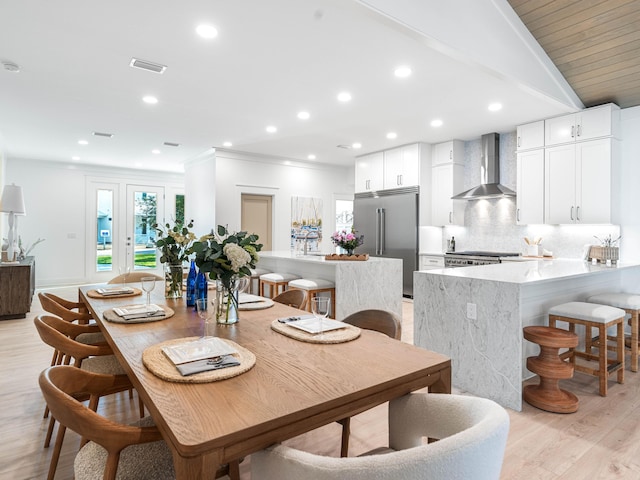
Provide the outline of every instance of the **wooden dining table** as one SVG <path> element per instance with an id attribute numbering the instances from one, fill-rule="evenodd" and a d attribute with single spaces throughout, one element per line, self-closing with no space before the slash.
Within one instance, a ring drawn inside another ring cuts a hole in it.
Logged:
<path id="1" fill-rule="evenodd" d="M 95 318 L 172 451 L 177 479 L 213 478 L 213 473 L 222 465 L 239 460 L 274 443 L 283 441 L 319 427 L 359 413 L 415 390 L 428 387 L 431 392 L 451 393 L 451 364 L 449 357 L 389 338 L 377 332 L 363 330 L 356 340 L 335 344 L 314 344 L 291 338 L 271 329 L 273 319 L 305 314 L 299 310 L 277 303 L 268 309 L 240 311 L 240 321 L 233 325 L 215 325 L 208 333 L 234 342 L 255 354 L 256 364 L 248 371 L 230 379 L 196 384 L 164 381 L 145 368 L 142 358 L 144 350 L 165 341 L 202 335 L 204 325 L 192 307 L 187 307 L 185 299 L 165 299 L 159 281 L 150 299 L 153 303 L 170 307 L 176 313 L 170 318 L 148 323 L 114 323 L 103 319 L 104 311 L 119 306 L 145 303 L 144 295 L 122 298 L 91 298 L 86 293 L 104 285 L 83 286 L 79 288 L 79 298 Z"/>

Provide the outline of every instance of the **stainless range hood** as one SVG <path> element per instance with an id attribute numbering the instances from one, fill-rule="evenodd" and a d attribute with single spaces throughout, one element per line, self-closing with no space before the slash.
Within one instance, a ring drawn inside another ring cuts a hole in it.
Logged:
<path id="1" fill-rule="evenodd" d="M 481 185 L 456 195 L 451 198 L 453 199 L 470 200 L 492 198 L 496 198 L 517 195 L 514 191 L 500 184 L 499 141 L 499 135 L 496 133 L 482 135 L 481 140 L 482 153 L 481 151 Z"/>

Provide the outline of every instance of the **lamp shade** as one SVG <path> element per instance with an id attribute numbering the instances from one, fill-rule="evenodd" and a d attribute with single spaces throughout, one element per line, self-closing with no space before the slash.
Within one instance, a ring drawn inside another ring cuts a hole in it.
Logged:
<path id="1" fill-rule="evenodd" d="M 5 185 L 0 202 L 0 212 L 12 213 L 20 215 L 26 215 L 22 186 L 10 185 Z"/>

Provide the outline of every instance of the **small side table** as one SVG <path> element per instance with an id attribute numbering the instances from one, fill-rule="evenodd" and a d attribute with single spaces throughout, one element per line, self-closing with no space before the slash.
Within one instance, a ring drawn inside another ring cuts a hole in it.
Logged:
<path id="1" fill-rule="evenodd" d="M 540 384 L 524 386 L 523 397 L 526 402 L 537 408 L 554 413 L 572 413 L 578 410 L 579 399 L 573 393 L 560 389 L 558 384 L 559 380 L 572 378 L 574 371 L 574 366 L 559 357 L 559 348 L 575 348 L 578 344 L 578 336 L 574 333 L 565 330 L 543 326 L 530 326 L 524 328 L 524 338 L 540 346 L 539 356 L 527 358 L 527 368 L 540 377 Z"/>

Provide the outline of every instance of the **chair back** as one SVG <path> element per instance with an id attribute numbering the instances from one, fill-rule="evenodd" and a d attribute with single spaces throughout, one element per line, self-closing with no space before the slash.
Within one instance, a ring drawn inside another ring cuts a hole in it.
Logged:
<path id="1" fill-rule="evenodd" d="M 303 310 L 306 308 L 307 302 L 307 295 L 306 291 L 297 289 L 291 289 L 283 292 L 278 295 L 272 299 L 273 301 L 290 306 Z"/>
<path id="2" fill-rule="evenodd" d="M 82 312 L 78 311 L 81 305 L 80 303 L 72 302 L 66 300 L 53 294 L 46 292 L 39 292 L 38 295 L 41 305 L 45 311 L 59 317 L 68 322 L 78 321 L 82 323 L 88 323 L 89 320 L 93 318 L 90 313 Z"/>
<path id="3" fill-rule="evenodd" d="M 142 277 L 154 277 L 158 280 L 164 280 L 164 278 L 149 272 L 130 272 L 132 273 L 119 275 L 111 279 L 106 283 L 111 284 L 115 284 L 132 283 L 141 282 Z"/>
<path id="4" fill-rule="evenodd" d="M 390 402 L 389 415 L 389 447 L 395 451 L 383 454 L 341 458 L 320 456 L 281 445 L 274 446 L 251 456 L 252 479 L 271 480 L 286 478 L 301 478 L 313 480 L 338 480 L 347 478 L 351 480 L 420 480 L 424 479 L 451 480 L 499 480 L 509 428 L 509 417 L 505 409 L 491 400 L 476 397 L 442 394 L 413 393 Z M 425 443 L 425 438 L 439 439 L 432 443 Z"/>
<path id="5" fill-rule="evenodd" d="M 46 369 L 39 375 L 39 384 L 44 397 L 54 418 L 63 426 L 72 430 L 83 437 L 100 445 L 108 452 L 104 478 L 114 479 L 117 469 L 120 451 L 130 445 L 160 440 L 161 436 L 156 427 L 139 427 L 120 424 L 109 420 L 90 409 L 74 397 L 83 398 L 88 394 L 92 400 L 118 388 L 122 382 L 117 376 L 92 373 L 68 366 L 54 366 Z"/>
<path id="6" fill-rule="evenodd" d="M 365 329 L 377 331 L 395 339 L 400 340 L 402 331 L 401 326 L 401 321 L 397 316 L 390 312 L 382 310 L 373 309 L 369 309 L 356 312 L 346 317 L 343 322 Z"/>

